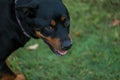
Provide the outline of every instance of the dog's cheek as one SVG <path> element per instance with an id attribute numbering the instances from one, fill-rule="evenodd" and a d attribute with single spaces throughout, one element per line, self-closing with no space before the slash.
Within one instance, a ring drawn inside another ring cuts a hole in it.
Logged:
<path id="1" fill-rule="evenodd" d="M 56 49 L 59 50 L 61 50 L 61 43 L 59 38 L 56 38 L 46 37 L 39 32 L 40 31 L 36 31 L 36 36 L 39 38 L 45 39 L 48 43 Z"/>
<path id="2" fill-rule="evenodd" d="M 51 44 L 55 49 L 60 50 L 61 50 L 61 43 L 59 38 L 54 38 L 48 37 L 46 38 L 50 45 Z"/>

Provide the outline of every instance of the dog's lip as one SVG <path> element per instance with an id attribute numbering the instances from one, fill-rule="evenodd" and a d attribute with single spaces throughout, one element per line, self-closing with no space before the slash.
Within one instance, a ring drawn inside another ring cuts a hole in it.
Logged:
<path id="1" fill-rule="evenodd" d="M 60 54 L 61 56 L 66 55 L 68 51 L 66 50 L 67 51 L 61 50 L 55 50 L 57 54 Z"/>
<path id="2" fill-rule="evenodd" d="M 50 48 L 54 53 L 59 55 L 62 56 L 66 55 L 68 51 L 66 50 L 58 50 L 56 49 L 46 41 L 44 39 L 45 44 L 46 42 Z"/>

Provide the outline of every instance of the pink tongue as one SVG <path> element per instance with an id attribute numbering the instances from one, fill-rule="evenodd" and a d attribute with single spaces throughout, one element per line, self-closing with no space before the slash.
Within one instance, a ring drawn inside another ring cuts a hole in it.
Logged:
<path id="1" fill-rule="evenodd" d="M 57 52 L 62 55 L 68 54 L 66 53 L 69 51 L 60 51 L 58 50 Z"/>

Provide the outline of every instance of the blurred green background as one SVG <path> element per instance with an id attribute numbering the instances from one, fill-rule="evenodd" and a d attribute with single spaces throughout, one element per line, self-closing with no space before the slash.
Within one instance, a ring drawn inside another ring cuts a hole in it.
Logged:
<path id="1" fill-rule="evenodd" d="M 73 45 L 72 48 L 66 56 L 60 56 L 53 54 L 46 44 L 41 40 L 36 40 L 32 39 L 30 42 L 29 41 L 25 47 L 18 50 L 13 53 L 9 59 L 10 59 L 11 66 L 15 72 L 16 71 L 22 73 L 26 76 L 27 80 L 120 80 L 120 0 L 63 0 L 64 3 L 67 7 L 70 13 L 71 19 L 71 33 L 73 41 Z M 35 50 L 32 51 L 27 49 L 26 48 L 30 45 L 36 44 L 37 42 L 40 46 Z"/>

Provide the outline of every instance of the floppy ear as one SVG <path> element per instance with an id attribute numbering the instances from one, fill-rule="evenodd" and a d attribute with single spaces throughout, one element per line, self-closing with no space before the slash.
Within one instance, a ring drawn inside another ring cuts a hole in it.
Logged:
<path id="1" fill-rule="evenodd" d="M 37 7 L 38 9 L 38 4 L 36 0 L 16 0 L 15 7 L 16 10 L 18 11 L 22 11 L 24 15 L 31 17 L 35 17 L 34 16 L 36 12 Z"/>

